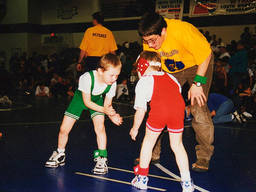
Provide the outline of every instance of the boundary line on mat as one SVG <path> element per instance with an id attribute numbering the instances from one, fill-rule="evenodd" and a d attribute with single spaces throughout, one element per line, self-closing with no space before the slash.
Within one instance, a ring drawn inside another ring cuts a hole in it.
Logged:
<path id="1" fill-rule="evenodd" d="M 44 122 L 23 122 L 7 123 L 0 123 L 0 127 L 7 126 L 22 126 L 43 125 L 52 125 L 59 124 L 63 121 L 46 121 Z M 255 129 L 239 128 L 229 127 L 223 126 L 221 127 L 215 127 L 215 129 L 227 129 L 236 130 L 252 132 L 256 132 L 256 130 Z M 135 115 L 126 115 L 128 116 L 123 116 L 123 119 L 128 119 L 134 116 Z M 91 119 L 88 119 L 84 120 L 79 120 L 76 122 L 87 122 L 91 121 Z M 191 128 L 191 125 L 184 125 L 184 128 Z M 109 121 L 109 119 L 105 119 L 108 121 Z"/>
<path id="2" fill-rule="evenodd" d="M 181 178 L 164 167 L 159 163 L 157 163 L 153 165 L 155 165 L 155 166 L 168 175 L 169 175 L 174 178 L 180 180 L 181 180 Z M 204 189 L 196 185 L 194 185 L 196 190 L 203 192 L 211 192 L 209 191 Z"/>
<path id="3" fill-rule="evenodd" d="M 21 110 L 30 108 L 33 106 L 30 104 L 28 104 L 22 107 L 15 107 L 17 108 L 13 107 L 5 108 L 0 108 L 0 112 L 4 112 L 9 111 L 7 112 L 12 111 Z"/>
<path id="4" fill-rule="evenodd" d="M 150 174 L 148 174 L 148 176 L 161 179 L 175 181 L 179 181 L 179 180 L 168 177 L 161 176 Z M 134 174 L 134 172 L 129 170 L 119 168 L 109 167 L 108 165 L 108 169 L 110 169 L 120 171 Z"/>
<path id="5" fill-rule="evenodd" d="M 19 122 L 15 123 L 17 122 L 13 123 L 0 123 L 0 127 L 3 126 L 23 126 L 38 125 L 52 125 L 59 124 L 63 121 L 46 121 L 44 122 Z M 123 119 L 128 119 L 134 116 L 135 115 L 126 115 L 128 116 L 123 116 Z M 84 120 L 80 120 L 76 121 L 79 123 L 80 122 L 87 122 L 91 121 L 91 119 L 88 119 Z M 105 119 L 108 121 L 111 119 Z"/>
<path id="6" fill-rule="evenodd" d="M 100 179 L 110 181 L 124 184 L 128 185 L 132 185 L 131 184 L 130 182 L 118 180 L 105 177 L 94 175 L 83 173 L 79 172 L 75 172 L 75 174 L 89 177 Z M 149 189 L 160 191 L 166 191 L 168 190 L 160 188 L 148 186 L 148 190 Z"/>

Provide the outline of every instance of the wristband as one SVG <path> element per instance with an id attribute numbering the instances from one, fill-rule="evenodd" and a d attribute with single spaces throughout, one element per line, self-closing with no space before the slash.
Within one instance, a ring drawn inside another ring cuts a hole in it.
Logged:
<path id="1" fill-rule="evenodd" d="M 194 79 L 194 82 L 200 82 L 202 84 L 206 84 L 207 80 L 207 77 L 199 76 L 201 75 L 196 75 Z"/>

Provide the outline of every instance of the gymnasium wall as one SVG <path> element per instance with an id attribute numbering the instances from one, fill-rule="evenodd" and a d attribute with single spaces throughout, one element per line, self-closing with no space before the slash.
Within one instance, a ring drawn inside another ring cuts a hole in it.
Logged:
<path id="1" fill-rule="evenodd" d="M 1 20 L 1 24 L 12 24 L 23 23 L 27 23 L 28 21 L 28 0 L 7 0 L 6 3 L 6 14 L 2 21 Z"/>
<path id="2" fill-rule="evenodd" d="M 41 7 L 42 11 L 42 18 L 41 22 L 43 25 L 54 24 L 78 23 L 86 22 L 90 22 L 91 20 L 91 15 L 95 12 L 100 10 L 99 5 L 99 0 L 75 0 L 71 1 L 67 0 L 44 0 L 44 2 Z M 73 15 L 74 16 L 70 19 L 66 19 L 69 15 L 70 11 L 73 7 L 77 9 L 77 14 Z"/>
<path id="3" fill-rule="evenodd" d="M 227 44 L 230 43 L 231 40 L 238 40 L 240 39 L 240 35 L 242 34 L 245 27 L 249 27 L 251 33 L 256 34 L 256 24 L 252 24 L 250 25 L 242 25 L 224 26 L 219 26 L 203 27 L 199 27 L 199 29 L 203 29 L 204 33 L 205 31 L 209 31 L 210 33 L 210 35 L 216 34 L 217 38 L 222 38 L 223 42 Z"/>
<path id="4" fill-rule="evenodd" d="M 61 46 L 66 47 L 79 47 L 81 41 L 85 30 L 91 26 L 91 14 L 100 10 L 100 0 L 46 0 L 42 1 L 38 0 L 7 0 L 7 14 L 1 22 L 0 25 L 0 51 L 5 49 L 8 60 L 13 52 L 16 50 L 19 52 L 27 51 L 29 55 L 34 51 L 45 53 L 52 52 L 60 49 Z M 251 32 L 255 34 L 256 32 L 256 16 L 255 15 L 244 16 L 232 18 L 226 18 L 226 16 L 202 18 L 192 18 L 184 17 L 184 20 L 193 24 L 199 28 L 210 32 L 210 35 L 216 34 L 218 39 L 220 36 L 226 44 L 233 40 L 238 40 L 245 27 L 249 27 Z M 106 26 L 113 31 L 117 43 L 121 44 L 126 41 L 131 42 L 137 41 L 141 44 L 141 39 L 136 31 L 139 17 L 133 18 L 124 18 L 106 19 Z M 50 36 L 51 32 L 52 33 L 63 38 L 63 43 L 55 46 L 53 45 L 45 44 L 45 38 Z M 73 8 L 75 8 L 75 13 L 72 17 L 68 18 Z"/>

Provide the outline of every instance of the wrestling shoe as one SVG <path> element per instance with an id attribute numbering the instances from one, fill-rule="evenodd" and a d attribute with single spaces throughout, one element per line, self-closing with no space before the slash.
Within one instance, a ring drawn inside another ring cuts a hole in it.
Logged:
<path id="1" fill-rule="evenodd" d="M 93 160 L 96 162 L 95 168 L 94 166 L 93 173 L 96 174 L 104 174 L 108 173 L 107 160 L 107 158 L 103 157 L 98 157 Z"/>
<path id="2" fill-rule="evenodd" d="M 181 181 L 181 185 L 183 190 L 181 191 L 184 192 L 193 192 L 194 190 L 194 185 L 192 180 L 188 181 Z"/>
<path id="3" fill-rule="evenodd" d="M 52 155 L 51 156 L 47 162 L 45 163 L 45 167 L 55 168 L 59 166 L 64 166 L 65 164 L 65 153 L 63 152 L 58 153 L 57 151 L 53 151 Z"/>
<path id="4" fill-rule="evenodd" d="M 136 175 L 131 182 L 132 186 L 133 186 L 140 189 L 147 189 L 148 178 L 147 176 L 137 175 Z"/>

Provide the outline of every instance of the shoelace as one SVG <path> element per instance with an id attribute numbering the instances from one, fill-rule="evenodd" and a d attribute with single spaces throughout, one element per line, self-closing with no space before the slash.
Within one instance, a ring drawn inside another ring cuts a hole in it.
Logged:
<path id="1" fill-rule="evenodd" d="M 106 162 L 104 158 L 100 158 L 96 160 L 97 162 L 97 167 L 106 167 Z"/>

